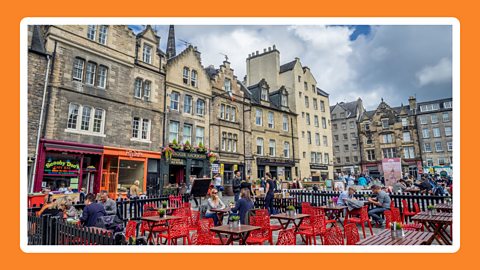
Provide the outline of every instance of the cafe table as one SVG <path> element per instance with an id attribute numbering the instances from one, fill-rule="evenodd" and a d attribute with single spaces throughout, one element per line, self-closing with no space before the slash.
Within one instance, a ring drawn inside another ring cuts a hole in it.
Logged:
<path id="1" fill-rule="evenodd" d="M 235 227 L 228 225 L 223 225 L 210 228 L 211 231 L 216 233 L 218 236 L 222 245 L 229 245 L 233 243 L 233 241 L 238 240 L 240 245 L 246 245 L 246 241 L 248 238 L 251 232 L 262 228 L 258 226 L 253 226 L 241 224 Z M 226 242 L 223 236 L 221 236 L 225 234 L 229 236 Z"/>
<path id="2" fill-rule="evenodd" d="M 452 225 L 452 213 L 445 212 L 435 213 L 430 214 L 427 212 L 421 212 L 412 217 L 412 221 L 422 223 L 427 230 L 433 233 L 436 239 L 439 244 L 452 245 L 452 235 L 448 232 L 447 227 Z"/>
<path id="3" fill-rule="evenodd" d="M 285 213 L 281 213 L 279 214 L 271 215 L 270 218 L 274 218 L 278 220 L 281 225 L 282 225 L 283 229 L 287 229 L 290 223 L 293 223 L 295 230 L 295 232 L 298 232 L 301 225 L 304 219 L 311 216 L 308 214 L 301 214 L 289 215 Z"/>
<path id="4" fill-rule="evenodd" d="M 340 219 L 341 215 L 344 210 L 348 208 L 347 206 L 341 205 L 327 205 L 323 206 L 315 207 L 316 208 L 321 208 L 325 210 L 327 217 L 330 220 L 334 220 L 339 223 L 340 223 L 343 228 L 343 224 Z M 336 224 L 332 223 L 332 227 L 333 226 Z"/>
<path id="5" fill-rule="evenodd" d="M 210 211 L 217 214 L 219 225 L 223 225 L 223 221 L 224 215 L 229 213 L 232 210 L 228 207 L 221 209 L 210 209 Z"/>
<path id="6" fill-rule="evenodd" d="M 150 216 L 142 217 L 141 219 L 142 223 L 143 221 L 147 223 L 149 234 L 147 239 L 147 243 L 150 243 L 153 239 L 153 231 L 155 227 L 164 225 L 167 227 L 167 231 L 171 230 L 170 229 L 170 221 L 175 220 L 181 219 L 183 217 L 175 216 L 170 216 L 166 215 L 162 217 L 158 216 Z"/>
<path id="7" fill-rule="evenodd" d="M 388 228 L 387 230 L 382 230 L 381 232 L 371 236 L 369 236 L 364 239 L 359 241 L 356 245 L 430 245 L 434 239 L 434 234 L 430 232 L 414 231 L 404 231 L 405 236 L 402 238 L 395 238 L 395 239 L 391 237 L 391 232 Z"/>
<path id="8" fill-rule="evenodd" d="M 437 211 L 442 212 L 447 212 L 451 213 L 452 211 L 452 204 L 444 203 L 438 203 L 440 204 L 435 204 L 434 207 Z"/>

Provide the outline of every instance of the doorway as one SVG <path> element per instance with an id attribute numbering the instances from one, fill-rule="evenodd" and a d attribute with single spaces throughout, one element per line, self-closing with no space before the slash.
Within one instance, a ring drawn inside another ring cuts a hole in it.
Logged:
<path id="1" fill-rule="evenodd" d="M 170 165 L 169 170 L 169 184 L 180 184 L 185 182 L 185 166 L 181 165 Z"/>

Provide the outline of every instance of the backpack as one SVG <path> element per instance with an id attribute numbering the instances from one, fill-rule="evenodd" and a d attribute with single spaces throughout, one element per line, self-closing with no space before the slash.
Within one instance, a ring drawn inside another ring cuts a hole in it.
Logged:
<path id="1" fill-rule="evenodd" d="M 95 226 L 109 230 L 111 230 L 115 233 L 118 232 L 122 232 L 124 228 L 123 221 L 115 215 L 110 215 L 108 216 L 103 216 L 98 218 L 96 223 Z"/>

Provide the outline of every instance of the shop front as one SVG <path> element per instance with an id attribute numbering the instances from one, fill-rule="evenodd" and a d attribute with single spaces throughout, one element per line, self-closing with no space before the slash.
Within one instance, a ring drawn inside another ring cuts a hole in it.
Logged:
<path id="1" fill-rule="evenodd" d="M 107 190 L 111 196 L 115 198 L 121 197 L 123 198 L 127 197 L 128 191 L 135 181 L 139 181 L 139 189 L 141 194 L 147 194 L 147 177 L 154 173 L 151 168 L 155 169 L 155 160 L 159 160 L 161 158 L 161 154 L 157 152 L 109 147 L 105 146 L 104 150 L 103 169 L 100 186 L 100 190 Z M 155 177 L 151 177 L 151 181 L 156 181 Z"/>
<path id="2" fill-rule="evenodd" d="M 324 180 L 328 179 L 328 173 L 329 175 L 328 166 L 326 165 L 314 164 L 310 164 L 311 175 L 312 177 L 312 181 L 324 181 Z"/>
<path id="3" fill-rule="evenodd" d="M 422 163 L 421 161 L 415 160 L 402 159 L 402 164 L 403 176 L 411 175 L 415 179 L 417 179 L 419 175 L 423 172 L 423 168 Z"/>
<path id="4" fill-rule="evenodd" d="M 372 163 L 366 163 L 362 164 L 362 171 L 364 174 L 369 176 L 373 178 L 381 177 L 383 174 L 381 163 L 379 164 L 375 162 L 370 162 Z"/>
<path id="5" fill-rule="evenodd" d="M 44 188 L 48 188 L 54 192 L 62 188 L 71 188 L 73 192 L 78 192 L 81 188 L 85 188 L 87 192 L 98 193 L 101 172 L 102 170 L 101 166 L 103 157 L 103 146 L 81 144 L 77 143 L 42 139 L 39 145 L 39 155 L 33 192 L 39 192 Z"/>
<path id="6" fill-rule="evenodd" d="M 163 157 L 160 162 L 160 168 L 162 173 L 160 176 L 160 182 L 163 183 L 163 186 L 172 185 L 180 185 L 184 183 L 187 185 L 191 184 L 189 182 L 190 176 L 194 176 L 196 178 L 210 177 L 210 163 L 205 153 L 196 153 L 179 151 L 175 151 L 170 159 Z"/>
<path id="7" fill-rule="evenodd" d="M 292 169 L 295 165 L 295 161 L 290 159 L 278 158 L 256 158 L 257 168 L 257 175 L 259 178 L 264 177 L 266 172 L 271 172 L 272 177 L 284 181 L 282 180 L 292 179 Z"/>

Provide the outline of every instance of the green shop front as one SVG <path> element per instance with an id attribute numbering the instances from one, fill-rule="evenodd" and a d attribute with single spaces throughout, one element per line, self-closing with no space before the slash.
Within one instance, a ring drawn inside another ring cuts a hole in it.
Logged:
<path id="1" fill-rule="evenodd" d="M 182 151 L 175 151 L 170 159 L 166 159 L 166 155 L 162 155 L 162 158 L 160 164 L 160 170 L 162 173 L 160 177 L 161 181 L 164 187 L 170 185 L 180 185 L 184 183 L 189 186 L 189 183 L 190 176 L 194 176 L 195 178 L 199 178 L 210 177 L 210 163 L 207 157 L 206 153 L 197 153 Z"/>

